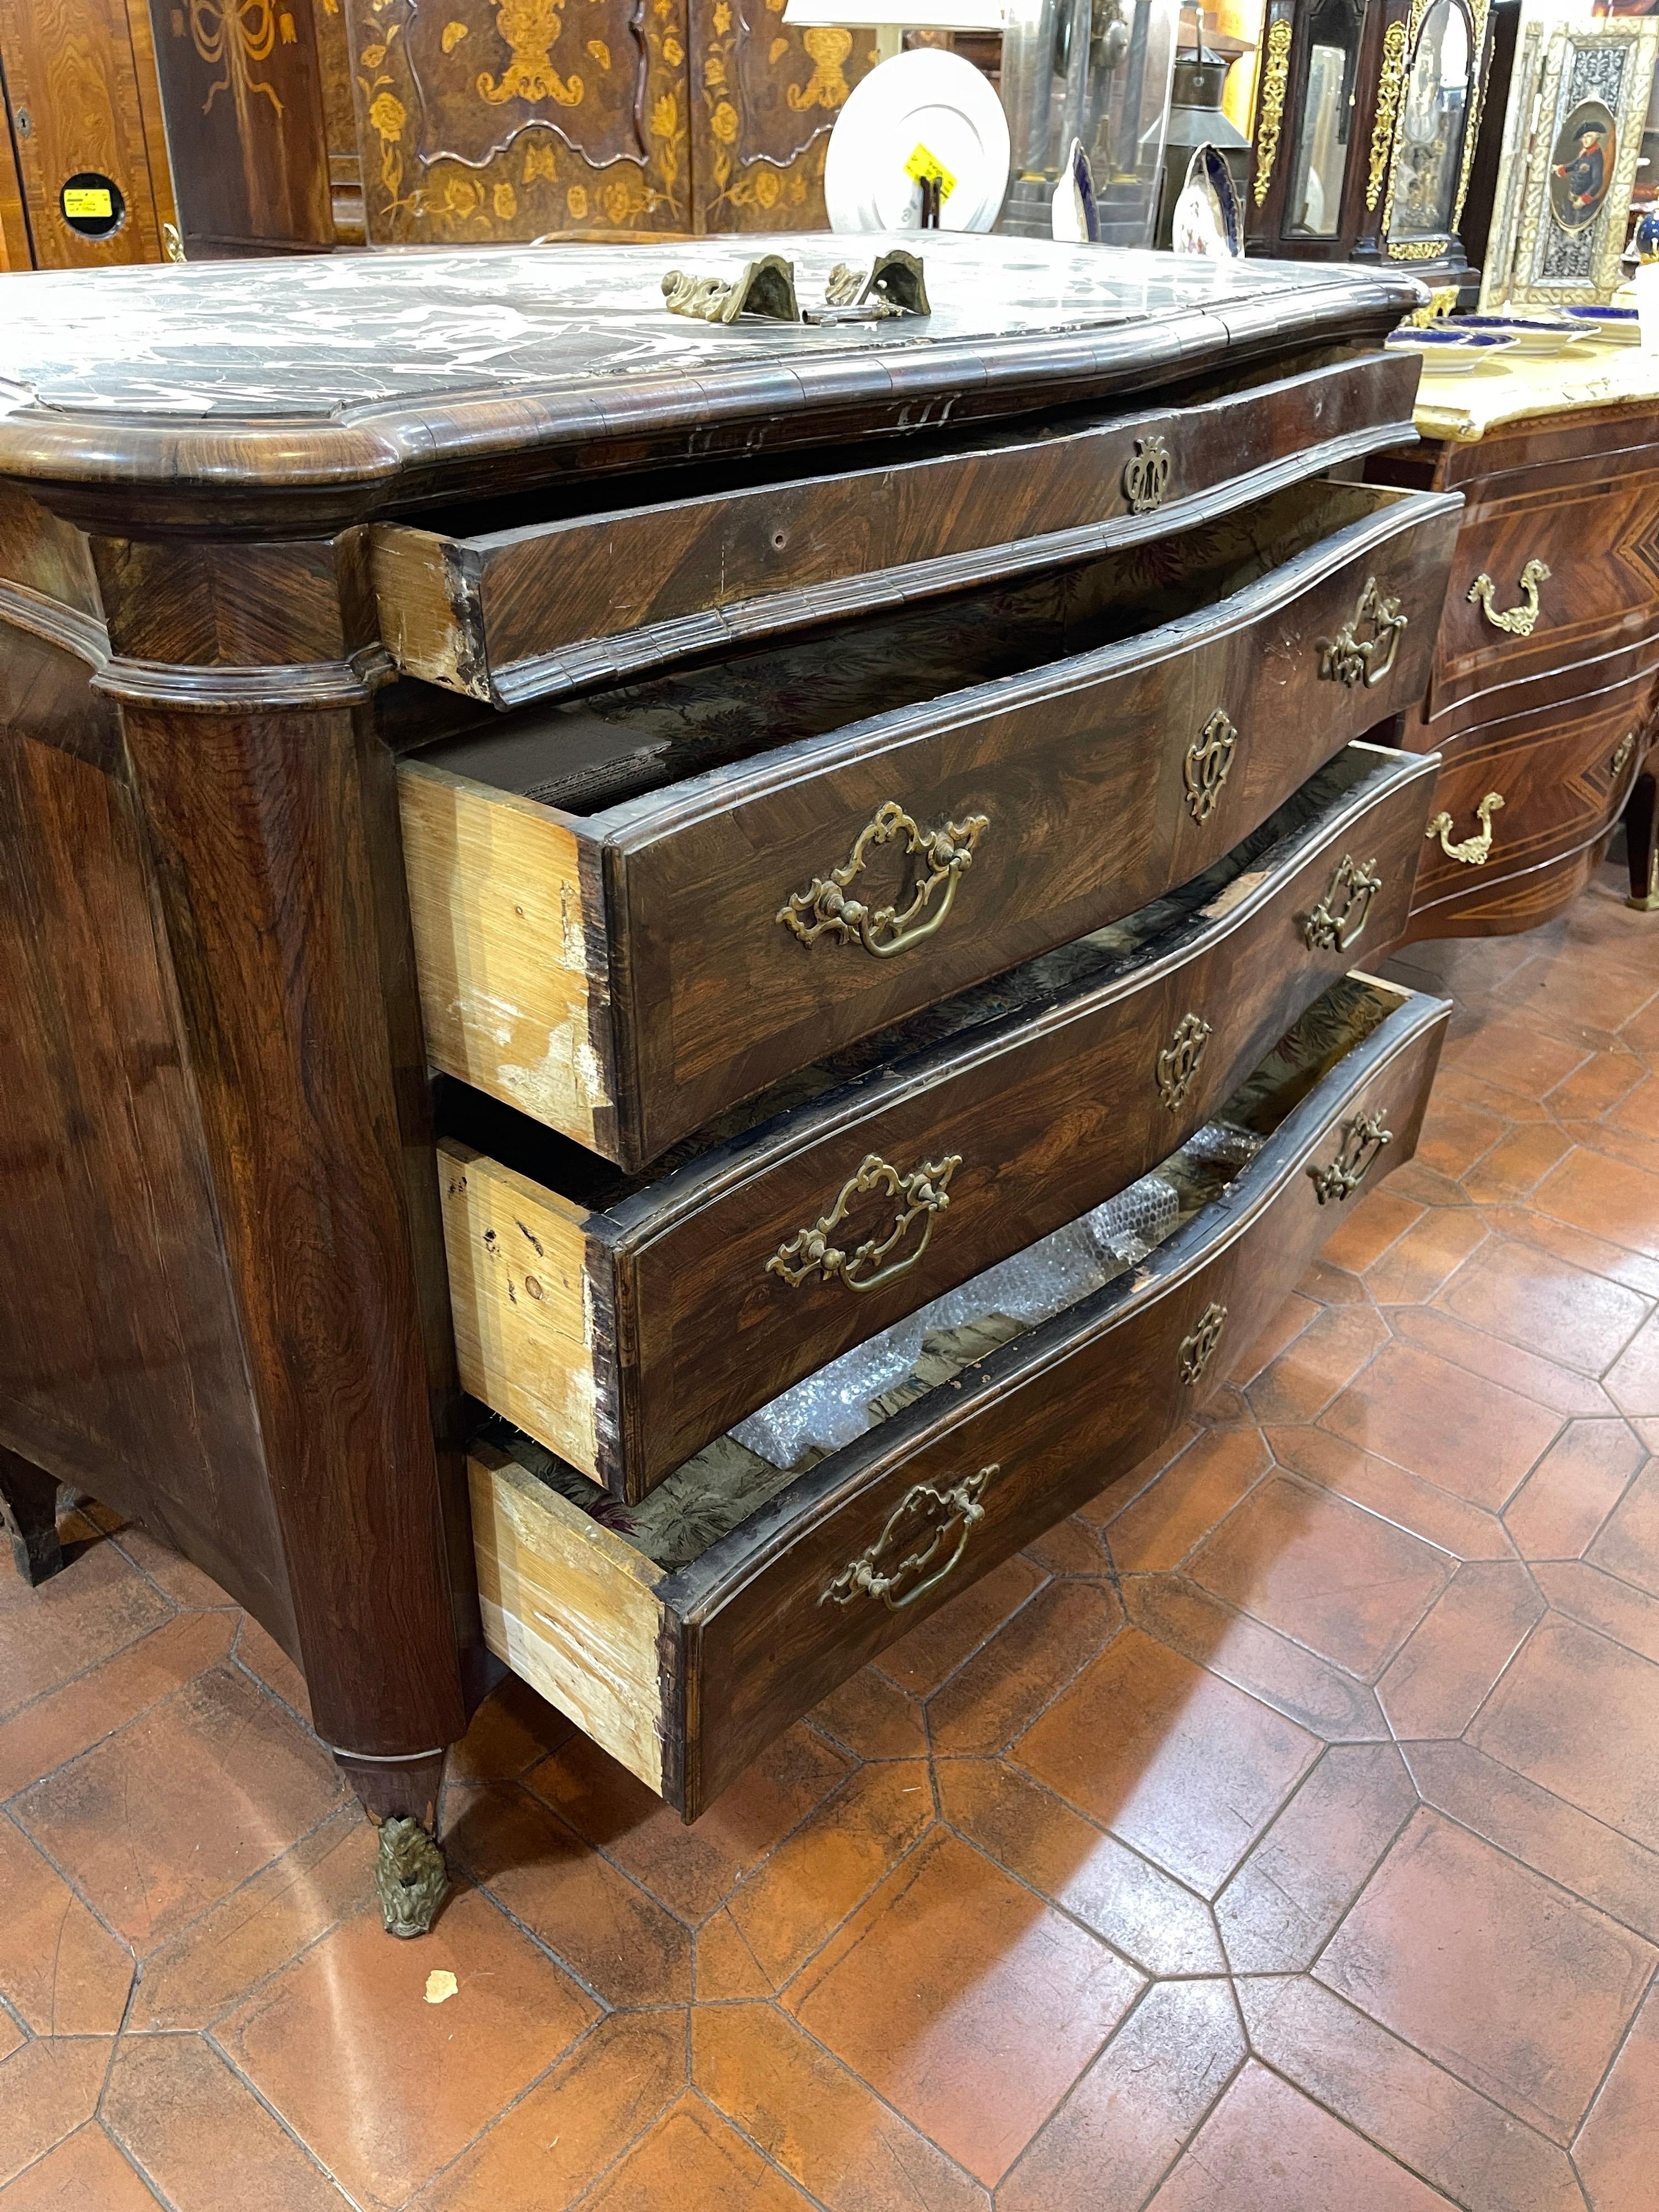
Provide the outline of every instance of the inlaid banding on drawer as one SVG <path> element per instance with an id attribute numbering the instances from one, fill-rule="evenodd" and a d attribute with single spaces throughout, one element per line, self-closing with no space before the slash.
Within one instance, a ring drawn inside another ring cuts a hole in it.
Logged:
<path id="1" fill-rule="evenodd" d="M 959 451 L 769 484 L 753 481 L 648 506 L 477 531 L 383 523 L 372 530 L 370 563 L 387 649 L 407 673 L 508 708 L 686 656 L 1101 552 L 1256 501 L 1288 483 L 1410 438 L 1416 363 L 1374 353 L 1181 407 L 1114 416 L 1078 428 L 1011 431 Z"/>
<path id="2" fill-rule="evenodd" d="M 404 836 L 428 1048 L 436 1066 L 635 1169 L 740 1100 L 859 1037 L 1125 915 L 1197 874 L 1254 830 L 1322 763 L 1421 693 L 1459 513 L 1456 499 L 1338 483 L 1294 486 L 1254 514 L 1001 592 L 985 592 L 488 726 L 431 747 L 400 766 Z M 1387 673 L 1375 686 L 1341 681 L 1325 651 L 1370 596 L 1405 618 Z M 915 831 L 874 838 L 884 822 Z"/>
<path id="3" fill-rule="evenodd" d="M 905 1631 L 1149 1454 L 1233 1370 L 1341 1215 L 1340 1202 L 1321 1203 L 1315 1176 L 1352 1151 L 1352 1131 L 1382 1121 L 1391 1139 L 1367 1158 L 1366 1188 L 1413 1152 L 1449 1007 L 1357 976 L 1311 1011 L 1291 1051 L 1276 1055 L 1232 1105 L 1267 1141 L 1255 1159 L 1189 1218 L 1142 1266 L 968 1366 L 783 1487 L 763 1462 L 753 1461 L 754 1504 L 744 1519 L 740 1490 L 704 1539 L 648 1534 L 643 1516 L 630 1537 L 582 1510 L 580 1481 L 507 1436 L 474 1444 L 471 1468 L 474 1528 L 486 1638 L 491 1647 L 690 1819 L 700 1813 L 775 1735 Z"/>
<path id="4" fill-rule="evenodd" d="M 442 1190 L 461 1377 L 470 1392 L 626 1498 L 637 1498 L 688 1455 L 790 1382 L 1121 1188 L 1182 1139 L 1356 954 L 1379 955 L 1404 927 L 1437 761 L 1356 744 L 1216 868 L 1146 911 L 901 1025 L 750 1103 L 712 1141 L 670 1158 L 655 1175 L 623 1177 L 470 1091 L 445 1091 Z"/>

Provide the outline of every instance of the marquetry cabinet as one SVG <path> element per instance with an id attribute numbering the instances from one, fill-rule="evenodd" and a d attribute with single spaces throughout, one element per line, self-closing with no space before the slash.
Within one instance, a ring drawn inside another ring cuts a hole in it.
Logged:
<path id="1" fill-rule="evenodd" d="M 937 234 L 925 246 L 926 314 L 717 325 L 668 311 L 658 247 L 349 257 L 31 279 L 3 301 L 20 402 L 0 422 L 0 1008 L 9 1142 L 0 1155 L 0 1492 L 27 1571 L 59 1567 L 52 1508 L 61 1481 L 148 1522 L 245 1602 L 304 1669 L 317 1729 L 383 1826 L 380 1896 L 397 1933 L 428 1922 L 442 1881 L 430 1828 L 446 1750 L 487 1684 L 511 1668 L 690 1820 L 817 1698 L 1164 1441 L 1238 1364 L 1352 1197 L 1413 1152 L 1448 1009 L 1366 972 L 1405 929 L 1440 763 L 1390 743 L 1429 684 L 1463 506 L 1456 492 L 1356 482 L 1364 461 L 1410 439 L 1419 362 L 1382 343 L 1418 291 L 1391 273 L 1216 264 L 1198 284 L 1166 258 Z M 816 313 L 848 241 L 763 234 Z M 730 270 L 729 245 L 677 248 L 699 278 Z"/>

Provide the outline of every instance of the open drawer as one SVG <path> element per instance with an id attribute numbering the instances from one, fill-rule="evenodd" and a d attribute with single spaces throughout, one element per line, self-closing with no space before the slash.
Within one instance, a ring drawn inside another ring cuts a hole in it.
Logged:
<path id="1" fill-rule="evenodd" d="M 629 1176 L 476 1091 L 447 1085 L 441 1096 L 441 1182 L 456 1337 L 465 1389 L 626 1500 L 636 1500 L 696 1450 L 791 1382 L 1121 1189 L 1194 1131 L 1362 948 L 1377 957 L 1404 932 L 1437 761 L 1358 744 L 1346 749 L 1244 842 L 1188 885 L 1117 923 L 925 1012 L 766 1091 L 641 1175 Z"/>
<path id="2" fill-rule="evenodd" d="M 921 1619 L 1146 1455 L 1250 1347 L 1354 1193 L 1413 1151 L 1449 1007 L 1357 975 L 1335 984 L 1228 1105 L 1222 1119 L 1266 1140 L 1241 1172 L 1196 1143 L 1165 1164 L 1184 1218 L 1142 1263 L 1017 1334 L 993 1313 L 948 1336 L 930 1337 L 910 1386 L 881 1401 L 890 1411 L 853 1442 L 793 1474 L 722 1437 L 631 1513 L 503 1422 L 475 1442 L 471 1465 L 474 1534 L 486 1640 L 499 1656 L 689 1818 L 694 1818 L 784 1728 Z"/>
<path id="3" fill-rule="evenodd" d="M 616 678 L 664 661 L 1091 555 L 1253 503 L 1284 484 L 1381 448 L 1411 442 L 1416 361 L 1370 351 L 1190 401 L 975 435 L 969 443 L 939 432 L 913 457 L 867 468 L 827 462 L 810 474 L 799 457 L 682 471 L 677 497 L 558 513 L 553 494 L 538 493 L 527 519 L 501 510 L 447 516 L 435 527 L 385 522 L 370 531 L 370 565 L 385 643 L 404 672 L 504 708 Z"/>
<path id="4" fill-rule="evenodd" d="M 1460 508 L 1456 498 L 1318 482 L 1293 486 L 1249 514 L 1001 591 L 982 592 L 507 720 L 434 744 L 399 766 L 403 830 L 428 1048 L 434 1064 L 632 1170 L 767 1085 L 913 1012 L 1119 918 L 1199 873 L 1259 824 L 1340 748 L 1418 699 L 1427 673 Z"/>

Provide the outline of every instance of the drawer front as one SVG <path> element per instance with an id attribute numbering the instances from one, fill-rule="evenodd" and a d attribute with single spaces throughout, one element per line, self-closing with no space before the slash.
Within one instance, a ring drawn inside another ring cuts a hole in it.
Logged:
<path id="1" fill-rule="evenodd" d="M 1366 453 L 1409 439 L 1417 362 L 1373 354 L 1183 409 L 1148 409 L 1064 434 L 1012 434 L 966 451 L 781 483 L 753 483 L 691 497 L 466 538 L 385 524 L 371 531 L 371 569 L 387 648 L 406 672 L 507 708 L 684 656 L 1049 564 L 1168 532 Z"/>
<path id="2" fill-rule="evenodd" d="M 1659 670 L 1650 668 L 1601 691 L 1480 726 L 1444 750 L 1414 897 L 1413 934 L 1456 933 L 1460 924 L 1479 918 L 1487 928 L 1502 916 L 1511 928 L 1531 927 L 1558 908 L 1570 891 L 1571 872 L 1562 865 L 1581 857 L 1587 870 L 1625 805 L 1645 748 Z"/>
<path id="3" fill-rule="evenodd" d="M 1509 689 L 1659 633 L 1659 449 L 1620 455 L 1616 474 L 1601 456 L 1561 469 L 1511 471 L 1469 490 L 1469 511 L 1458 544 L 1427 708 L 1431 728 L 1480 694 L 1482 720 L 1519 705 L 1521 695 Z"/>
<path id="4" fill-rule="evenodd" d="M 1250 1347 L 1340 1216 L 1340 1202 L 1322 1203 L 1310 1172 L 1352 1156 L 1352 1124 L 1379 1113 L 1394 1139 L 1375 1159 L 1364 1188 L 1412 1153 L 1440 1047 L 1447 1007 L 1415 999 L 1363 1048 L 1364 1073 L 1339 1066 L 1236 1188 L 1236 1202 L 1208 1209 L 1155 1259 L 1151 1281 L 1093 1328 L 1058 1320 L 986 1364 L 980 1383 L 953 1405 L 914 1407 L 917 1431 L 881 1474 L 830 1488 L 812 1510 L 787 1493 L 663 1589 L 671 1608 L 688 1620 L 680 1689 L 691 1720 L 680 1784 L 689 1814 L 717 1796 L 775 1735 L 923 1617 L 1148 1454 Z M 875 1577 L 891 1579 L 885 1594 L 871 1592 Z"/>
<path id="5" fill-rule="evenodd" d="M 532 1436 L 631 1501 L 769 1398 L 872 1334 L 1115 1193 L 1186 1139 L 1356 955 L 1376 960 L 1405 928 L 1436 763 L 1364 748 L 1371 773 L 1124 972 L 1093 986 L 1056 990 L 1046 1003 L 936 1049 L 915 1073 L 890 1070 L 789 1115 L 761 1146 L 713 1156 L 619 1206 L 616 1243 L 582 1242 L 573 1208 L 508 1166 L 448 1143 L 441 1185 L 463 1387 Z M 879 1244 L 882 1256 L 828 1270 L 801 1255 L 815 1233 L 832 1254 Z M 601 1368 L 599 1355 L 630 1318 L 631 1358 Z"/>
<path id="6" fill-rule="evenodd" d="M 714 774 L 610 854 L 621 924 L 612 948 L 611 999 L 633 1083 L 621 1102 L 623 1156 L 645 1161 L 732 1103 L 859 1036 L 1116 918 L 1195 876 L 1247 835 L 1340 747 L 1418 699 L 1427 678 L 1459 506 L 1438 495 L 1379 495 L 1377 513 L 1213 608 L 1152 635 L 1140 650 L 1086 658 L 975 690 L 899 716 L 860 737 L 791 748 L 750 768 L 741 791 Z M 861 899 L 870 926 L 846 920 L 845 899 Z"/>

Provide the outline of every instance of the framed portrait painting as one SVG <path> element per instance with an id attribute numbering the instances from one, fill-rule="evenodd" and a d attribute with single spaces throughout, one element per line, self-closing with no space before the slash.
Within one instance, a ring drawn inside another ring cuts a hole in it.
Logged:
<path id="1" fill-rule="evenodd" d="M 1607 301 L 1615 290 L 1659 46 L 1659 21 L 1623 17 L 1562 26 L 1550 32 L 1539 52 L 1518 58 L 1498 209 L 1498 228 L 1505 233 L 1506 276 L 1489 260 L 1487 293 L 1501 285 L 1506 303 L 1537 307 Z"/>

